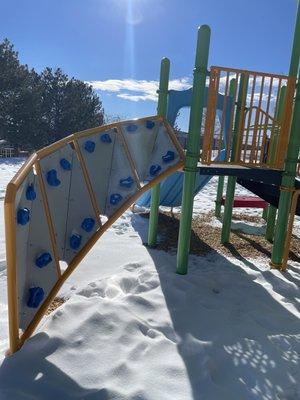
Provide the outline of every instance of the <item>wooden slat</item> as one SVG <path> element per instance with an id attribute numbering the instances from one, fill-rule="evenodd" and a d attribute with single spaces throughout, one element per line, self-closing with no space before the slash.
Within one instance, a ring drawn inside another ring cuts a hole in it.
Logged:
<path id="1" fill-rule="evenodd" d="M 60 276 L 61 272 L 59 262 L 59 256 L 56 239 L 53 221 L 52 219 L 50 210 L 46 191 L 42 172 L 41 167 L 39 161 L 35 161 L 37 162 L 34 164 L 37 174 L 37 176 L 42 197 L 42 200 L 45 213 L 47 222 L 50 239 L 52 247 L 52 250 L 56 267 L 58 276 Z"/>
<path id="2" fill-rule="evenodd" d="M 81 152 L 80 146 L 79 145 L 77 139 L 73 139 L 74 148 L 76 153 L 83 173 L 84 179 L 90 198 L 95 215 L 97 221 L 100 227 L 102 225 L 100 217 L 101 211 L 98 207 L 96 196 L 93 189 L 89 176 L 85 162 Z"/>
<path id="3" fill-rule="evenodd" d="M 10 353 L 14 353 L 20 346 L 19 335 L 19 322 L 17 285 L 16 264 L 16 226 L 15 203 L 15 198 L 17 190 L 17 186 L 13 183 L 9 183 L 6 194 L 4 206 L 5 224 L 6 246 L 7 281 L 8 303 L 9 333 Z M 13 199 L 13 201 L 9 200 Z"/>
<path id="4" fill-rule="evenodd" d="M 131 155 L 130 151 L 124 136 L 123 131 L 118 125 L 115 129 L 121 140 L 124 146 L 126 156 L 130 165 L 131 170 L 134 176 L 136 184 L 138 188 L 141 188 L 141 184 L 140 183 L 141 179 L 138 175 L 136 166 L 132 156 Z"/>

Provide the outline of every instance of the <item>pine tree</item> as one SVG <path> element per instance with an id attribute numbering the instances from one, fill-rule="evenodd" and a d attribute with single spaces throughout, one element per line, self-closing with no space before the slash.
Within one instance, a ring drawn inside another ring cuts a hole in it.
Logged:
<path id="1" fill-rule="evenodd" d="M 73 79 L 68 79 L 67 75 L 62 72 L 59 68 L 54 71 L 50 68 L 47 68 L 41 73 L 42 101 L 43 129 L 48 132 L 48 142 L 50 143 L 60 139 L 69 134 L 103 124 L 103 112 L 101 103 L 98 97 L 94 92 L 91 86 L 79 80 Z"/>
<path id="2" fill-rule="evenodd" d="M 0 139 L 6 139 L 15 146 L 28 150 L 34 150 L 49 144 L 69 134 L 103 124 L 103 114 L 102 103 L 90 85 L 74 78 L 69 79 L 67 75 L 59 68 L 54 71 L 50 68 L 46 68 L 40 75 L 33 70 L 29 70 L 27 65 L 21 65 L 17 53 L 10 42 L 6 38 L 0 45 Z"/>

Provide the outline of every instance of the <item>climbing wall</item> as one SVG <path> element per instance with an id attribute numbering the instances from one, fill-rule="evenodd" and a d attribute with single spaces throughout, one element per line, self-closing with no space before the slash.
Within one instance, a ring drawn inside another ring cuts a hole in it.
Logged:
<path id="1" fill-rule="evenodd" d="M 126 142 L 132 156 L 135 167 L 141 184 L 148 183 L 156 176 L 162 173 L 174 164 L 178 163 L 180 156 L 177 149 L 172 135 L 170 135 L 168 129 L 162 121 L 158 120 L 154 121 L 149 119 L 140 124 L 136 123 L 124 124 L 121 128 Z M 142 147 L 146 150 L 143 152 L 139 151 Z"/>
<path id="2" fill-rule="evenodd" d="M 15 257 L 8 252 L 8 266 L 10 270 L 8 288 L 10 295 L 14 296 L 17 307 L 17 326 L 25 331 L 31 322 L 40 319 L 43 313 L 37 312 L 44 302 L 47 307 L 50 302 L 49 294 L 52 289 L 52 296 L 68 274 L 68 268 L 73 268 L 87 251 L 89 243 L 95 235 L 100 236 L 110 226 L 110 222 L 128 208 L 138 195 L 151 187 L 153 181 L 182 165 L 183 153 L 171 128 L 161 117 L 151 117 L 143 119 L 118 123 L 78 133 L 37 152 L 35 158 L 25 167 L 26 173 L 20 173 L 11 181 L 10 188 L 14 193 L 7 193 L 6 203 L 13 201 L 15 211 L 14 220 L 6 218 L 6 223 L 16 224 L 11 237 L 7 237 L 7 241 L 15 242 Z M 11 293 L 15 288 L 11 281 L 15 278 L 17 292 Z M 101 221 L 102 216 L 106 216 L 106 223 L 102 226 Z M 61 270 L 61 265 L 68 265 L 67 270 Z"/>
<path id="3" fill-rule="evenodd" d="M 16 207 L 16 272 L 18 292 L 17 295 L 17 301 L 19 313 L 19 325 L 21 329 L 25 329 L 34 316 L 37 308 L 41 305 L 47 293 L 49 293 L 59 276 L 53 251 L 53 247 L 49 232 L 48 223 L 43 202 L 41 190 L 40 180 L 32 169 L 18 190 L 15 203 Z"/>

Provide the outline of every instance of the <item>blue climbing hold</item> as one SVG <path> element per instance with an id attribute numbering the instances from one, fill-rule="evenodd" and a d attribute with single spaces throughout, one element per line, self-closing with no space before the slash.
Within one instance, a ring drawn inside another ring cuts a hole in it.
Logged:
<path id="1" fill-rule="evenodd" d="M 67 171 L 70 171 L 72 168 L 71 164 L 67 159 L 63 158 L 60 160 L 60 164 L 61 168 Z"/>
<path id="2" fill-rule="evenodd" d="M 147 120 L 146 123 L 146 128 L 149 129 L 153 129 L 155 125 L 155 122 L 151 121 L 152 120 Z"/>
<path id="3" fill-rule="evenodd" d="M 32 184 L 28 185 L 28 186 L 26 190 L 26 199 L 30 201 L 32 201 L 36 199 L 36 192 L 35 192 L 33 184 Z"/>
<path id="4" fill-rule="evenodd" d="M 48 265 L 52 260 L 51 254 L 47 252 L 46 252 L 37 257 L 35 261 L 35 265 L 40 268 L 42 268 Z"/>
<path id="5" fill-rule="evenodd" d="M 37 308 L 40 304 L 42 301 L 44 297 L 44 290 L 40 287 L 33 287 L 29 289 L 29 298 L 27 302 L 27 306 L 31 308 Z"/>
<path id="6" fill-rule="evenodd" d="M 95 142 L 88 140 L 87 140 L 84 145 L 84 148 L 87 152 L 92 153 L 94 152 L 96 144 L 95 146 Z"/>
<path id="7" fill-rule="evenodd" d="M 17 213 L 17 223 L 21 225 L 25 225 L 29 222 L 30 218 L 30 212 L 28 208 L 21 208 L 23 209 L 19 209 Z"/>
<path id="8" fill-rule="evenodd" d="M 162 156 L 162 158 L 163 162 L 168 163 L 174 160 L 175 158 L 175 153 L 173 151 L 169 150 L 166 154 Z"/>
<path id="9" fill-rule="evenodd" d="M 133 177 L 129 176 L 126 178 L 120 179 L 119 183 L 121 187 L 130 188 L 131 188 L 134 183 Z"/>
<path id="10" fill-rule="evenodd" d="M 123 198 L 120 194 L 116 193 L 114 195 L 113 193 L 110 197 L 110 204 L 115 205 L 117 205 Z"/>
<path id="11" fill-rule="evenodd" d="M 91 232 L 93 229 L 95 224 L 95 220 L 92 218 L 85 218 L 82 223 L 81 226 L 82 229 L 87 232 Z"/>
<path id="12" fill-rule="evenodd" d="M 150 171 L 149 172 L 151 176 L 156 176 L 161 170 L 161 166 L 157 164 L 155 164 L 150 167 Z"/>
<path id="13" fill-rule="evenodd" d="M 82 236 L 77 233 L 73 233 L 70 238 L 70 247 L 75 250 L 76 250 L 80 247 L 81 243 Z"/>
<path id="14" fill-rule="evenodd" d="M 131 133 L 136 131 L 138 128 L 138 126 L 134 124 L 131 124 L 127 126 L 126 129 L 127 131 Z"/>
<path id="15" fill-rule="evenodd" d="M 50 186 L 54 186 L 55 187 L 59 186 L 61 182 L 60 181 L 57 177 L 57 171 L 54 169 L 53 169 L 47 172 L 47 181 Z"/>
<path id="16" fill-rule="evenodd" d="M 109 134 L 107 133 L 103 134 L 102 134 L 100 138 L 101 142 L 106 143 L 112 143 L 112 140 Z"/>

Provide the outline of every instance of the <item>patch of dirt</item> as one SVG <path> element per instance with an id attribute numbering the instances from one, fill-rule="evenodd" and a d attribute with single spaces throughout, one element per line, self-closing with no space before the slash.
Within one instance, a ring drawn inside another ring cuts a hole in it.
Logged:
<path id="1" fill-rule="evenodd" d="M 57 297 L 56 296 L 50 305 L 46 313 L 46 315 L 48 315 L 50 314 L 63 304 L 68 300 L 63 298 Z"/>
<path id="2" fill-rule="evenodd" d="M 258 216 L 241 213 L 242 214 L 237 213 L 233 213 L 232 218 L 232 220 L 238 220 L 238 221 L 242 220 L 242 221 L 254 223 L 259 224 L 263 224 L 264 221 L 263 218 Z M 212 216 L 213 218 L 213 214 L 211 214 Z"/>
<path id="3" fill-rule="evenodd" d="M 221 237 L 221 228 L 214 226 L 213 222 L 217 219 L 212 211 L 211 213 L 194 217 L 192 223 L 190 254 L 204 255 L 214 251 L 234 257 L 238 259 L 250 258 L 264 258 L 268 261 L 271 257 L 272 245 L 262 235 L 248 234 L 238 230 L 231 231 L 230 239 L 230 243 L 224 245 L 220 243 Z M 172 214 L 169 212 L 159 212 L 158 226 L 159 242 L 156 248 L 167 251 L 172 253 L 176 253 L 178 240 L 179 224 L 180 214 Z M 290 259 L 294 261 L 300 262 L 300 254 L 299 237 L 293 235 L 291 243 Z M 265 221 L 258 216 L 251 216 L 243 213 L 237 214 L 236 212 L 233 216 L 233 220 L 255 223 L 263 225 Z M 143 217 L 149 218 L 149 214 L 142 214 Z"/>

